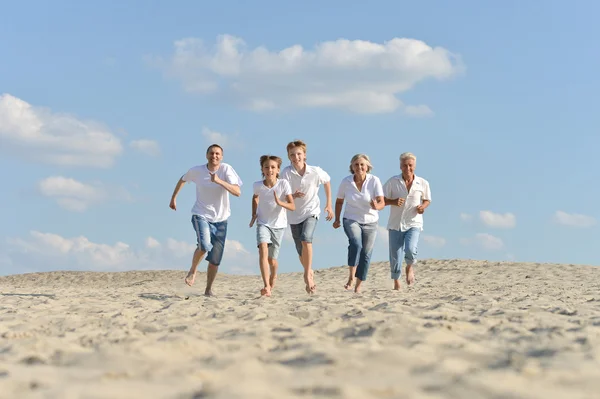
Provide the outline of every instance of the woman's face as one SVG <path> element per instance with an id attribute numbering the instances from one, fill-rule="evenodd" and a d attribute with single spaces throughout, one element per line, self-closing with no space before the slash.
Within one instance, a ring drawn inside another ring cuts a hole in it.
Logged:
<path id="1" fill-rule="evenodd" d="M 352 169 L 355 175 L 359 175 L 362 176 L 366 175 L 369 168 L 369 164 L 363 157 L 356 159 L 352 164 Z"/>

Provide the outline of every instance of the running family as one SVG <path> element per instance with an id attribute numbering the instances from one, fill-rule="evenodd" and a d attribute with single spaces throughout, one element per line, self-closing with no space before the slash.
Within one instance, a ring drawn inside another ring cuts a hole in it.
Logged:
<path id="1" fill-rule="evenodd" d="M 312 267 L 313 238 L 321 213 L 319 189 L 322 185 L 326 196 L 325 219 L 332 222 L 335 230 L 342 226 L 348 240 L 347 262 L 350 275 L 344 287 L 360 293 L 362 283 L 366 281 L 376 236 L 380 210 L 387 206 L 391 207 L 387 227 L 389 239 L 389 261 L 394 290 L 400 290 L 402 259 L 406 264 L 405 274 L 408 286 L 415 282 L 414 268 L 416 264 L 419 235 L 423 228 L 423 215 L 432 200 L 428 181 L 415 175 L 416 156 L 408 151 L 400 155 L 400 173 L 390 178 L 382 185 L 381 180 L 371 173 L 373 167 L 367 154 L 357 154 L 351 158 L 349 169 L 350 174 L 340 182 L 333 210 L 330 177 L 322 168 L 306 164 L 307 145 L 299 140 L 288 143 L 286 150 L 290 165 L 281 170 L 282 158 L 272 155 L 262 155 L 259 160 L 262 178 L 253 184 L 252 209 L 250 227 L 256 226 L 256 237 L 262 281 L 261 295 L 270 297 L 276 284 L 279 252 L 285 230 L 289 224 L 300 263 L 304 270 L 305 291 L 309 294 L 315 293 L 317 288 Z M 192 167 L 178 181 L 172 195 L 170 209 L 177 210 L 176 197 L 185 183 L 192 182 L 196 184 L 196 201 L 192 209 L 191 221 L 196 235 L 197 245 L 185 283 L 190 286 L 194 284 L 198 264 L 205 257 L 208 263 L 205 295 L 214 296 L 212 288 L 224 252 L 227 234 L 227 223 L 230 216 L 230 194 L 236 197 L 241 195 L 242 180 L 231 165 L 223 162 L 223 148 L 216 143 L 208 147 L 206 154 L 207 163 Z"/>

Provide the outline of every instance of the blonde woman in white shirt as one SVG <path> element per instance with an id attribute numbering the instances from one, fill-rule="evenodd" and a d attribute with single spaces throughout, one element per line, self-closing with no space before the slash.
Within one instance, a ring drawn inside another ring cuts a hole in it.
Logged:
<path id="1" fill-rule="evenodd" d="M 261 290 L 261 295 L 270 297 L 277 277 L 278 264 L 277 260 L 282 240 L 287 223 L 287 217 L 286 210 L 294 211 L 295 207 L 289 182 L 279 178 L 280 169 L 282 162 L 281 158 L 273 155 L 264 155 L 260 157 L 260 162 L 263 180 L 255 182 L 253 186 L 252 209 L 252 218 L 249 226 L 252 227 L 256 221 L 257 225 L 256 235 L 259 254 L 259 263 L 264 286 Z"/>
<path id="2" fill-rule="evenodd" d="M 378 211 L 384 208 L 385 204 L 382 185 L 380 179 L 370 173 L 373 167 L 368 156 L 364 154 L 357 154 L 351 159 L 350 170 L 351 174 L 342 180 L 338 190 L 335 206 L 335 220 L 333 226 L 337 230 L 342 224 L 340 217 L 344 202 L 346 202 L 343 218 L 343 227 L 349 241 L 348 252 L 349 280 L 345 285 L 345 289 L 350 289 L 356 276 L 355 292 L 359 293 L 362 282 L 366 280 L 376 236 L 379 216 Z"/>

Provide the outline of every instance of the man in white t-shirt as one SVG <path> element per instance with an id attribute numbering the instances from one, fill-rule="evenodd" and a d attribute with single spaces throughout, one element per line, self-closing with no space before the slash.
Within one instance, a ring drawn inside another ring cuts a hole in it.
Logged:
<path id="1" fill-rule="evenodd" d="M 205 291 L 205 295 L 209 296 L 213 295 L 212 286 L 222 259 L 227 233 L 227 221 L 230 215 L 229 193 L 239 198 L 241 191 L 242 181 L 233 168 L 228 164 L 222 162 L 223 154 L 223 148 L 216 144 L 212 144 L 207 150 L 206 156 L 208 163 L 193 167 L 184 175 L 180 178 L 173 192 L 170 204 L 171 209 L 176 210 L 176 198 L 182 186 L 187 182 L 192 182 L 196 184 L 196 201 L 192 209 L 192 223 L 197 237 L 197 247 L 194 253 L 190 270 L 184 282 L 191 287 L 194 283 L 198 265 L 204 255 L 209 263 L 207 270 L 207 283 Z"/>
<path id="2" fill-rule="evenodd" d="M 408 285 L 413 284 L 415 280 L 413 267 L 417 259 L 417 251 L 419 236 L 423 228 L 423 214 L 431 201 L 431 193 L 428 181 L 414 174 L 416 163 L 416 156 L 409 152 L 400 155 L 400 166 L 402 173 L 391 178 L 384 185 L 385 206 L 390 204 L 391 208 L 387 227 L 389 236 L 389 256 L 391 272 L 391 277 L 394 281 L 394 289 L 399 291 L 402 260 L 403 254 L 406 262 L 406 281 Z"/>
<path id="3" fill-rule="evenodd" d="M 287 211 L 288 219 L 298 255 L 304 270 L 304 278 L 307 293 L 311 294 L 316 291 L 312 266 L 312 257 L 313 253 L 312 244 L 314 233 L 320 213 L 320 201 L 318 193 L 319 186 L 324 185 L 326 197 L 325 213 L 327 213 L 326 220 L 330 221 L 333 217 L 331 194 L 330 177 L 322 168 L 306 164 L 306 144 L 302 141 L 298 140 L 288 143 L 287 148 L 288 158 L 292 163 L 282 171 L 282 178 L 290 183 L 296 207 L 294 211 Z"/>

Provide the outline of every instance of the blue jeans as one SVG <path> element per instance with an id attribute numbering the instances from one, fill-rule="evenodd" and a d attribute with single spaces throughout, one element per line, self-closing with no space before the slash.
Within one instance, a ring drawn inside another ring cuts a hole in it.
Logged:
<path id="1" fill-rule="evenodd" d="M 411 265 L 416 262 L 417 256 L 417 246 L 421 229 L 414 227 L 404 232 L 397 230 L 389 230 L 389 255 L 391 274 L 391 279 L 399 279 L 401 274 L 402 259 L 403 255 L 407 265 Z"/>
<path id="2" fill-rule="evenodd" d="M 206 220 L 206 218 L 197 215 L 193 215 L 191 220 L 195 230 L 197 239 L 197 245 L 202 251 L 206 252 L 206 260 L 213 265 L 218 266 L 221 262 L 223 255 L 227 232 L 227 220 L 213 223 Z"/>
<path id="3" fill-rule="evenodd" d="M 302 254 L 302 242 L 312 243 L 313 238 L 317 223 L 317 218 L 314 216 L 310 216 L 302 222 L 298 224 L 290 224 L 291 231 L 295 244 L 298 255 L 301 256 Z"/>
<path id="4" fill-rule="evenodd" d="M 348 253 L 348 266 L 358 266 L 354 275 L 362 281 L 366 281 L 368 270 L 370 265 L 370 261 L 377 233 L 377 222 L 371 223 L 359 223 L 353 220 L 343 218 L 343 224 L 344 230 L 349 240 Z"/>

